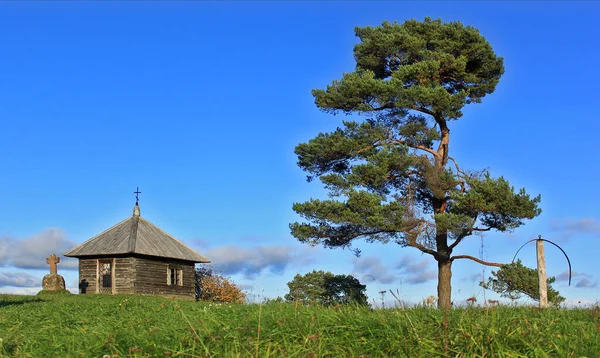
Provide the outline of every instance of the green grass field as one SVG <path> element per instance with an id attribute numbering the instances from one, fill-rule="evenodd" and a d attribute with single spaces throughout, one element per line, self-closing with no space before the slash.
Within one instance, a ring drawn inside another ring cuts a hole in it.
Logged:
<path id="1" fill-rule="evenodd" d="M 446 325 L 443 312 L 422 307 L 403 309 L 370 310 L 366 308 L 342 307 L 335 308 L 305 307 L 282 303 L 243 305 L 214 304 L 130 295 L 103 296 L 95 295 L 19 296 L 0 294 L 0 356 L 41 357 L 132 357 L 157 356 L 182 357 L 463 357 L 600 357 L 600 308 L 582 309 L 550 309 L 542 311 L 527 307 L 461 308 L 448 311 Z"/>

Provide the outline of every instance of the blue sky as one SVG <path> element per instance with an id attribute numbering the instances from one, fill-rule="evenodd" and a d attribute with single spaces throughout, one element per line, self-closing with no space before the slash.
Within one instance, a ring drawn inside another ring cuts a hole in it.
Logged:
<path id="1" fill-rule="evenodd" d="M 451 153 L 465 169 L 488 168 L 494 176 L 504 175 L 516 188 L 526 187 L 529 193 L 542 195 L 542 214 L 514 232 L 469 238 L 455 251 L 499 262 L 509 262 L 520 245 L 539 235 L 559 243 L 571 257 L 574 273 L 571 288 L 565 282 L 566 261 L 557 250 L 547 246 L 548 273 L 559 278 L 555 286 L 571 302 L 595 302 L 600 296 L 596 264 L 600 227 L 597 148 L 600 123 L 598 49 L 600 2 L 232 2 L 0 2 L 0 292 L 36 293 L 47 269 L 44 258 L 51 252 L 61 254 L 132 214 L 135 187 L 140 187 L 141 215 L 213 260 L 215 266 L 255 295 L 283 296 L 293 275 L 319 269 L 354 275 L 367 284 L 370 297 L 378 299 L 381 289 L 399 290 L 402 299 L 415 302 L 436 293 L 436 261 L 413 248 L 357 243 L 364 255 L 357 259 L 350 251 L 312 248 L 297 242 L 289 233 L 288 224 L 299 219 L 291 209 L 292 203 L 326 196 L 319 182 L 307 183 L 293 152 L 295 146 L 339 125 L 341 118 L 320 113 L 310 93 L 353 70 L 354 26 L 376 26 L 385 20 L 401 22 L 428 16 L 446 21 L 459 21 L 478 28 L 504 60 L 506 70 L 495 92 L 478 104 L 465 107 L 463 119 L 452 123 Z M 483 267 L 460 259 L 453 266 L 453 300 L 460 302 L 473 295 L 482 300 L 484 293 L 478 286 Z M 76 290 L 76 262 L 64 260 L 58 267 L 71 289 Z M 524 248 L 519 256 L 529 267 L 535 267 L 535 244 Z"/>

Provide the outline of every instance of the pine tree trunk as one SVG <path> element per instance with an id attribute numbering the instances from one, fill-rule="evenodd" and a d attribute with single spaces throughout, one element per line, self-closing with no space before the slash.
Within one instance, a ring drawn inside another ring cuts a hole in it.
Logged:
<path id="1" fill-rule="evenodd" d="M 451 266 L 452 262 L 450 258 L 452 250 L 448 247 L 448 235 L 446 231 L 440 227 L 443 225 L 436 220 L 436 251 L 438 255 L 436 259 L 438 263 L 438 308 L 449 309 L 451 306 L 451 275 L 452 277 Z M 438 213 L 445 213 L 446 200 L 441 200 L 434 202 L 434 210 Z"/>
<path id="2" fill-rule="evenodd" d="M 438 308 L 442 309 L 447 309 L 451 308 L 451 275 L 452 277 L 451 267 L 452 261 L 448 259 L 438 261 Z"/>
<path id="3" fill-rule="evenodd" d="M 451 306 L 451 263 L 450 256 L 452 251 L 448 246 L 448 231 L 435 219 L 436 229 L 436 246 L 438 265 L 438 308 L 443 309 L 449 309 Z M 449 141 L 449 136 L 450 132 L 445 120 L 440 117 L 436 117 L 436 121 L 439 126 L 441 136 L 435 160 L 436 166 L 441 169 L 445 167 L 448 161 Z M 439 197 L 434 199 L 433 204 L 434 212 L 438 214 L 442 214 L 446 212 L 447 200 L 445 197 Z"/>

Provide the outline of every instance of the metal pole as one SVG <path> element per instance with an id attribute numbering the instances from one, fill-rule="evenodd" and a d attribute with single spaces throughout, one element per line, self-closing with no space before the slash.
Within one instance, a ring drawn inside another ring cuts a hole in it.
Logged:
<path id="1" fill-rule="evenodd" d="M 547 294 L 547 279 L 545 261 L 544 242 L 540 237 L 536 240 L 537 262 L 538 273 L 539 287 L 539 308 L 546 308 L 548 299 Z"/>

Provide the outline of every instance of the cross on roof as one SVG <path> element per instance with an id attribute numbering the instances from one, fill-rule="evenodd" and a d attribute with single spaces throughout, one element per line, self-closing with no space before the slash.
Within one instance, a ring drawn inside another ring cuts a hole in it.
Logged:
<path id="1" fill-rule="evenodd" d="M 51 254 L 49 258 L 46 258 L 46 263 L 50 265 L 50 274 L 57 274 L 57 265 L 60 261 L 60 257 L 58 257 L 54 254 Z"/>
<path id="2" fill-rule="evenodd" d="M 136 187 L 136 191 L 133 193 L 136 194 L 136 205 L 138 204 L 139 200 L 139 195 L 141 192 L 139 191 L 139 187 Z"/>

